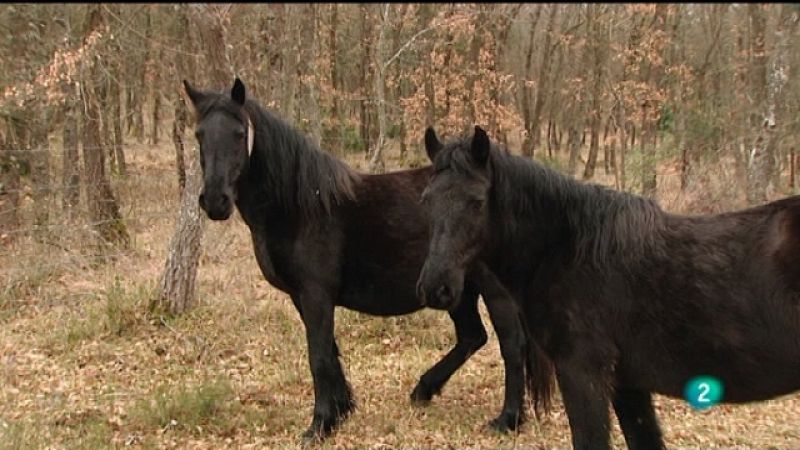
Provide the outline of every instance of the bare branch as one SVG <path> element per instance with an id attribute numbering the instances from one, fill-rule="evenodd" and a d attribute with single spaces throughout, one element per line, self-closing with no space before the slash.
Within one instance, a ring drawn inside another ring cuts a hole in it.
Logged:
<path id="1" fill-rule="evenodd" d="M 422 35 L 434 30 L 443 26 L 448 26 L 461 21 L 468 20 L 477 13 L 473 12 L 453 19 L 432 25 L 418 32 L 414 35 L 402 46 L 397 51 L 397 52 L 384 63 L 381 70 L 385 70 Z"/>

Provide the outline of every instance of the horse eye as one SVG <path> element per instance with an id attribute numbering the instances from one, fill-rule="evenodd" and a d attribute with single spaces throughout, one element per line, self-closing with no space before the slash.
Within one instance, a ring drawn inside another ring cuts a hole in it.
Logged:
<path id="1" fill-rule="evenodd" d="M 484 199 L 471 199 L 468 204 L 471 209 L 475 210 L 479 210 L 483 207 L 484 203 Z"/>
<path id="2" fill-rule="evenodd" d="M 235 132 L 234 130 L 234 135 L 237 140 L 242 140 L 245 136 L 245 132 L 242 130 L 236 130 Z"/>

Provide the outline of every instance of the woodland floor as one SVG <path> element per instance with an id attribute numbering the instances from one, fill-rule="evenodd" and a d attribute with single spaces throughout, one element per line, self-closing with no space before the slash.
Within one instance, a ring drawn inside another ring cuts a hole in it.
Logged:
<path id="1" fill-rule="evenodd" d="M 314 400 L 303 326 L 288 297 L 268 285 L 257 269 L 248 231 L 238 215 L 225 223 L 207 222 L 198 280 L 201 305 L 186 316 L 166 321 L 145 315 L 146 305 L 156 286 L 177 213 L 177 187 L 171 167 L 172 147 L 135 145 L 129 149 L 130 188 L 118 191 L 132 238 L 131 247 L 104 264 L 91 264 L 91 248 L 80 244 L 84 232 L 70 225 L 52 228 L 43 239 L 28 234 L 2 242 L 0 300 L 0 449 L 55 448 L 298 448 L 299 436 L 310 423 Z M 340 309 L 336 313 L 336 334 L 346 372 L 359 408 L 321 448 L 508 448 L 569 449 L 569 430 L 562 404 L 540 421 L 530 420 L 518 434 L 500 435 L 483 428 L 500 410 L 503 393 L 503 366 L 496 337 L 481 306 L 491 339 L 452 378 L 441 395 L 425 408 L 411 407 L 408 397 L 419 376 L 453 345 L 454 333 L 446 314 L 430 310 L 396 318 L 376 318 Z M 656 396 L 657 410 L 669 448 L 800 448 L 800 393 L 770 401 L 741 406 L 720 406 L 698 413 L 681 400 Z M 613 438 L 615 447 L 625 448 L 615 421 Z M 363 156 L 353 156 L 350 161 L 364 167 Z M 665 209 L 680 203 L 668 199 Z"/>

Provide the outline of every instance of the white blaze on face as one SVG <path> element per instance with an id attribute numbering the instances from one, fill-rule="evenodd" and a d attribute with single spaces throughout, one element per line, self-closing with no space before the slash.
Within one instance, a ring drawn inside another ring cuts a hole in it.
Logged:
<path id="1" fill-rule="evenodd" d="M 248 156 L 251 156 L 252 154 L 254 143 L 254 139 L 255 131 L 252 122 L 248 117 L 247 122 L 247 148 Z"/>

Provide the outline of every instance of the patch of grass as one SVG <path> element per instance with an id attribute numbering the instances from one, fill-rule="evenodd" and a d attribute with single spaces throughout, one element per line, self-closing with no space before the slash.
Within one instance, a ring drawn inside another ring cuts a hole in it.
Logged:
<path id="1" fill-rule="evenodd" d="M 232 434 L 237 427 L 238 422 L 237 417 L 243 407 L 234 399 L 234 392 L 229 382 L 221 379 L 217 379 L 197 386 L 172 389 L 165 385 L 159 386 L 151 398 L 142 400 L 135 405 L 130 416 L 132 425 L 145 430 L 160 429 L 177 429 L 200 434 L 208 432 L 220 435 Z"/>
<path id="2" fill-rule="evenodd" d="M 22 298 L 35 295 L 40 288 L 48 283 L 57 275 L 56 268 L 52 265 L 41 264 L 27 267 L 22 271 L 17 274 L 12 274 L 0 289 L 0 312 L 7 310 L 13 311 Z M 0 318 L 4 318 L 1 314 Z"/>
<path id="3" fill-rule="evenodd" d="M 135 325 L 139 320 L 139 313 L 144 310 L 144 301 L 150 297 L 151 289 L 147 286 L 137 285 L 131 290 L 125 289 L 122 285 L 119 277 L 115 277 L 114 283 L 105 291 L 103 309 L 105 325 L 105 329 L 110 333 L 120 336 Z"/>
<path id="4" fill-rule="evenodd" d="M 104 448 L 108 446 L 112 436 L 112 429 L 105 417 L 98 410 L 88 410 L 74 415 L 69 414 L 56 420 L 55 424 L 65 428 L 66 435 L 64 439 L 67 448 L 76 449 L 93 449 Z"/>
<path id="5" fill-rule="evenodd" d="M 44 447 L 46 442 L 40 427 L 35 424 L 31 424 L 23 422 L 7 423 L 0 419 L 0 450 L 16 450 L 39 449 Z"/>
<path id="6" fill-rule="evenodd" d="M 66 318 L 63 326 L 58 328 L 50 338 L 50 344 L 57 346 L 63 345 L 70 349 L 82 342 L 97 338 L 106 333 L 112 335 L 121 336 L 128 332 L 143 320 L 144 309 L 143 302 L 147 299 L 151 289 L 148 285 L 141 284 L 128 288 L 122 285 L 120 278 L 116 277 L 113 283 L 99 295 L 90 297 L 82 306 L 81 310 L 70 312 Z"/>
<path id="7" fill-rule="evenodd" d="M 64 344 L 67 348 L 71 348 L 83 341 L 91 339 L 99 335 L 102 330 L 102 323 L 97 320 L 97 315 L 93 310 L 85 317 L 70 317 L 62 332 L 57 334 L 56 340 Z"/>

